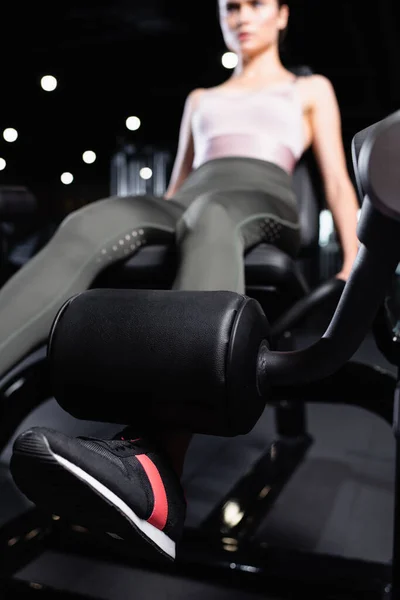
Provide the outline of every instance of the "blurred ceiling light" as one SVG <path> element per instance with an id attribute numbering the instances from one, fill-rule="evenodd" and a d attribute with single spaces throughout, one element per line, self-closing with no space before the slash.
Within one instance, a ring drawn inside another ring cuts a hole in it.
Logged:
<path id="1" fill-rule="evenodd" d="M 227 69 L 233 69 L 237 66 L 238 62 L 238 58 L 236 54 L 232 52 L 227 52 L 223 54 L 221 61 L 223 66 Z"/>
<path id="2" fill-rule="evenodd" d="M 72 183 L 74 178 L 73 179 L 73 175 L 69 172 L 63 172 L 61 176 L 61 180 L 63 184 L 68 185 Z"/>
<path id="3" fill-rule="evenodd" d="M 13 128 L 6 128 L 3 132 L 3 137 L 5 141 L 10 142 L 15 142 L 18 137 L 18 131 Z"/>
<path id="4" fill-rule="evenodd" d="M 96 155 L 94 151 L 88 150 L 83 153 L 82 158 L 85 163 L 90 164 L 94 163 L 96 159 Z"/>
<path id="5" fill-rule="evenodd" d="M 139 118 L 135 116 L 131 116 L 126 119 L 126 126 L 128 130 L 134 131 L 139 129 L 141 125 L 141 122 Z"/>
<path id="6" fill-rule="evenodd" d="M 54 76 L 50 75 L 46 75 L 41 78 L 41 86 L 44 91 L 50 92 L 55 90 L 57 86 L 57 80 Z"/>

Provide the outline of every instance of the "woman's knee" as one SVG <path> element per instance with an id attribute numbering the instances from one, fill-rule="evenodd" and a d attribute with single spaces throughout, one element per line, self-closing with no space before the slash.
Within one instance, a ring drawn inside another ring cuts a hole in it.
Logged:
<path id="1" fill-rule="evenodd" d="M 223 198 L 214 193 L 210 194 L 203 194 L 196 199 L 183 214 L 177 226 L 177 232 L 178 238 L 186 233 L 190 232 L 205 230 L 214 229 L 217 224 L 223 225 L 230 221 L 229 213 L 223 203 Z"/>

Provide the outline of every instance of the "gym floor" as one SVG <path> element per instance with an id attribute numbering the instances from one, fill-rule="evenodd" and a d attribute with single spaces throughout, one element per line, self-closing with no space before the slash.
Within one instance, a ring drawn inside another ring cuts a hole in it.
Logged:
<path id="1" fill-rule="evenodd" d="M 336 405 L 314 404 L 307 407 L 308 429 L 315 440 L 302 463 L 259 528 L 257 538 L 275 546 L 381 562 L 390 561 L 392 549 L 394 462 L 394 438 L 389 424 L 364 409 L 340 405 Z M 194 599 L 202 597 L 221 600 L 267 598 L 264 594 L 213 585 L 205 581 L 179 577 L 138 567 L 115 566 L 85 558 L 68 556 L 57 552 L 46 552 L 16 574 L 16 578 L 34 582 L 105 600 L 113 600 L 123 594 L 136 599 Z M 184 476 L 188 507 L 187 525 L 194 527 L 202 521 L 242 475 L 254 464 L 274 438 L 273 410 L 268 407 L 252 432 L 246 436 L 228 439 L 197 435 L 189 449 Z M 54 400 L 50 400 L 25 420 L 17 434 L 31 425 L 51 426 L 72 435 L 114 433 L 120 426 L 76 421 L 58 407 Z M 0 525 L 29 505 L 15 488 L 7 472 L 11 443 L 1 458 L 2 471 Z M 372 337 L 368 335 L 352 360 L 377 365 L 395 374 L 395 368 L 381 356 Z M 305 330 L 296 332 L 297 347 L 305 347 L 323 332 L 308 323 Z"/>

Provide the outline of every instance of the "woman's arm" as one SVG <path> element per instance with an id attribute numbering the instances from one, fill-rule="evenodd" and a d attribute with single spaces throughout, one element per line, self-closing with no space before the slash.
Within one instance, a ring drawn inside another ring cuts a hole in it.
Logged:
<path id="1" fill-rule="evenodd" d="M 337 99 L 332 85 L 328 79 L 320 75 L 311 76 L 310 86 L 311 90 L 311 109 L 312 145 L 323 179 L 327 204 L 332 213 L 336 228 L 343 252 L 343 260 L 342 271 L 336 276 L 347 280 L 358 251 L 359 243 L 356 233 L 359 205 L 356 194 L 347 169 L 346 160 L 342 137 L 341 120 Z"/>
<path id="2" fill-rule="evenodd" d="M 171 199 L 187 177 L 191 173 L 194 156 L 194 145 L 193 141 L 191 123 L 193 111 L 195 108 L 199 97 L 203 90 L 197 89 L 189 94 L 186 100 L 180 127 L 178 146 L 177 154 L 175 160 L 169 185 L 164 196 L 167 199 Z"/>

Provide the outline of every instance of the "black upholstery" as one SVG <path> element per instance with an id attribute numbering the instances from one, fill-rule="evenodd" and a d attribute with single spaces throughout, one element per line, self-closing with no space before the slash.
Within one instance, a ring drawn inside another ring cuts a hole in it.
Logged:
<path id="1" fill-rule="evenodd" d="M 298 199 L 299 213 L 301 232 L 301 245 L 300 256 L 307 256 L 314 253 L 318 246 L 319 242 L 319 223 L 320 203 L 314 174 L 315 168 L 311 151 L 307 151 L 298 163 L 294 172 L 293 179 L 294 188 Z"/>
<path id="2" fill-rule="evenodd" d="M 160 245 L 155 246 L 145 246 L 129 260 L 110 267 L 101 273 L 94 283 L 92 287 L 139 288 L 151 288 L 167 289 L 172 285 L 176 272 L 178 259 L 176 248 Z M 301 272 L 293 259 L 283 252 L 275 247 L 267 244 L 261 244 L 249 252 L 245 258 L 245 276 L 247 284 L 252 287 L 265 286 L 278 287 L 282 290 L 282 294 L 288 297 L 289 302 L 294 301 L 308 293 L 308 285 Z"/>
<path id="3" fill-rule="evenodd" d="M 26 187 L 20 186 L 10 186 L 2 185 L 0 188 L 0 221 L 12 222 L 13 223 L 30 219 L 35 213 L 37 209 L 37 202 L 36 198 Z"/>
<path id="4" fill-rule="evenodd" d="M 351 150 L 352 154 L 353 166 L 354 167 L 358 165 L 359 157 L 361 149 L 368 135 L 378 126 L 380 122 L 378 122 L 362 130 L 355 135 L 352 140 Z M 358 169 L 354 168 L 354 172 L 360 200 L 363 201 L 365 193 L 362 187 L 359 175 Z"/>
<path id="5" fill-rule="evenodd" d="M 81 419 L 120 423 L 151 422 L 153 428 L 173 427 L 199 433 L 232 436 L 249 432 L 265 408 L 265 398 L 261 397 L 255 377 L 260 346 L 269 336 L 268 321 L 257 301 L 231 292 L 195 292 L 160 290 L 102 290 L 88 291 L 71 298 L 59 311 L 51 330 L 48 355 L 54 395 L 60 405 L 73 416 Z"/>

